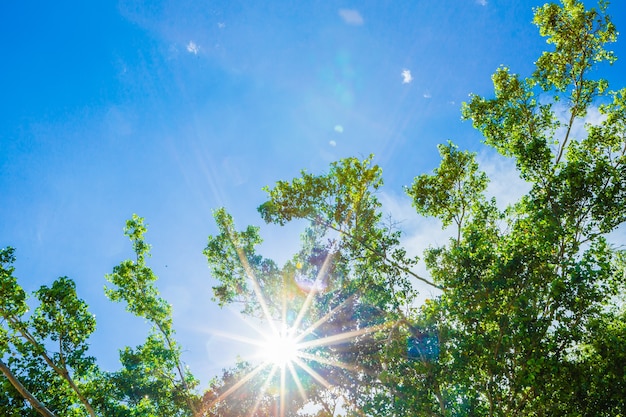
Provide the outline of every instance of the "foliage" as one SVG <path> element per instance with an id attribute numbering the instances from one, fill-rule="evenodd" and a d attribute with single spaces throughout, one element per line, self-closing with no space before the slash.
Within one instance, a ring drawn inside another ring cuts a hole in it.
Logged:
<path id="1" fill-rule="evenodd" d="M 39 304 L 29 317 L 26 294 L 13 275 L 14 249 L 5 247 L 0 253 L 0 289 L 1 301 L 0 352 L 2 356 L 1 369 L 6 378 L 2 380 L 4 394 L 0 403 L 0 415 L 34 416 L 38 414 L 50 416 L 189 416 L 193 414 L 198 400 L 193 390 L 197 382 L 183 366 L 180 357 L 180 348 L 173 339 L 172 319 L 169 305 L 160 297 L 154 284 L 156 277 L 144 262 L 149 254 L 149 245 L 142 239 L 146 229 L 141 218 L 135 215 L 127 223 L 125 232 L 132 242 L 136 255 L 136 261 L 123 261 L 108 277 L 114 287 L 105 291 L 113 301 L 125 301 L 130 312 L 146 319 L 153 327 L 145 343 L 134 349 L 128 347 L 120 352 L 121 370 L 110 373 L 100 371 L 93 357 L 88 356 L 88 339 L 95 329 L 95 317 L 88 312 L 87 304 L 77 297 L 74 281 L 66 277 L 58 278 L 51 287 L 43 286 L 33 293 Z"/>
<path id="2" fill-rule="evenodd" d="M 150 245 L 143 240 L 143 236 L 147 230 L 141 217 L 135 215 L 126 222 L 124 233 L 131 241 L 136 257 L 135 261 L 127 260 L 116 266 L 107 278 L 115 287 L 106 289 L 107 296 L 113 301 L 125 301 L 128 311 L 147 320 L 153 326 L 145 344 L 134 349 L 127 348 L 120 352 L 120 359 L 124 368 L 112 376 L 113 382 L 130 408 L 136 407 L 142 410 L 139 415 L 150 414 L 156 415 L 183 416 L 195 412 L 197 399 L 192 391 L 198 381 L 183 367 L 180 356 L 180 348 L 173 338 L 174 334 L 172 326 L 171 307 L 159 294 L 154 284 L 157 278 L 146 264 L 146 258 L 150 256 Z"/>
<path id="3" fill-rule="evenodd" d="M 268 200 L 258 208 L 263 220 L 280 226 L 294 220 L 309 221 L 299 248 L 283 266 L 257 253 L 261 230 L 253 225 L 237 231 L 233 217 L 223 208 L 213 212 L 218 227 L 204 250 L 214 280 L 214 300 L 221 306 L 238 303 L 253 322 L 265 321 L 275 335 L 288 335 L 299 343 L 299 358 L 285 365 L 241 361 L 212 380 L 202 397 L 196 391 L 197 382 L 184 366 L 175 336 L 170 306 L 158 293 L 156 276 L 147 264 L 150 248 L 143 219 L 134 214 L 123 231 L 131 241 L 136 259 L 123 261 L 108 276 L 107 296 L 151 325 L 144 344 L 120 351 L 121 368 L 114 372 L 102 372 L 88 352 L 88 339 L 96 324 L 70 278 L 62 277 L 32 293 L 37 306 L 30 314 L 27 295 L 14 276 L 14 249 L 0 250 L 0 328 L 1 414 L 9 416 L 241 416 L 441 416 L 626 416 L 626 314 L 623 296 L 626 285 L 626 253 L 610 244 L 606 237 L 626 221 L 626 89 L 611 92 L 608 81 L 592 77 L 594 69 L 617 58 L 605 47 L 618 36 L 602 1 L 597 9 L 586 9 L 580 1 L 564 0 L 536 8 L 534 22 L 550 47 L 535 62 L 535 71 L 524 79 L 503 65 L 493 75 L 494 97 L 471 96 L 461 113 L 483 135 L 485 144 L 513 162 L 531 190 L 504 210 L 486 194 L 488 182 L 474 155 L 449 142 L 439 147 L 442 162 L 432 173 L 419 175 L 405 190 L 418 215 L 439 218 L 444 228 L 453 227 L 453 238 L 443 246 L 430 246 L 422 255 L 429 277 L 415 273 L 418 259 L 409 255 L 396 224 L 385 218 L 377 194 L 383 185 L 382 172 L 371 156 L 363 160 L 348 158 L 332 163 L 327 173 L 316 175 L 303 171 L 299 177 L 266 188 Z M 437 296 L 419 305 L 418 287 L 428 285 Z M 601 114 L 598 124 L 585 123 L 591 111 Z"/>

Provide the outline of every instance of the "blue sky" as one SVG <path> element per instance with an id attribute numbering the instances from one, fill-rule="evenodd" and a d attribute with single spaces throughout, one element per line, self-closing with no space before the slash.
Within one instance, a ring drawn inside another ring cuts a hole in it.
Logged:
<path id="1" fill-rule="evenodd" d="M 340 157 L 376 155 L 375 162 L 384 168 L 386 206 L 408 218 L 411 214 L 401 188 L 438 165 L 436 145 L 450 139 L 462 147 L 482 152 L 504 192 L 511 177 L 509 167 L 481 149 L 480 138 L 460 116 L 460 106 L 470 93 L 492 94 L 490 76 L 501 63 L 526 77 L 546 44 L 532 23 L 532 8 L 544 1 L 499 0 L 377 1 L 176 1 L 60 2 L 3 2 L 0 6 L 3 63 L 0 67 L 0 246 L 16 247 L 18 278 L 28 291 L 64 275 L 73 278 L 98 319 L 98 329 L 92 340 L 93 352 L 107 369 L 116 368 L 117 348 L 142 342 L 146 326 L 104 298 L 105 277 L 119 261 L 131 257 L 130 245 L 122 233 L 124 221 L 134 213 L 145 216 L 154 253 L 150 263 L 160 277 L 159 288 L 174 306 L 176 327 L 190 367 L 204 382 L 230 364 L 238 347 L 210 333 L 214 330 L 231 330 L 243 326 L 229 311 L 220 310 L 210 301 L 212 281 L 202 253 L 208 235 L 216 232 L 210 211 L 225 205 L 240 226 L 261 223 L 255 208 L 265 200 L 261 187 L 296 176 L 301 169 L 319 173 Z M 263 227 L 265 252 L 283 261 L 295 253 L 299 225 L 284 228 Z M 613 47 L 621 61 L 600 71 L 616 89 L 626 85 L 626 44 L 620 39 Z M 609 10 L 618 29 L 626 30 L 626 8 L 617 2 Z M 420 222 L 415 214 L 407 224 Z"/>

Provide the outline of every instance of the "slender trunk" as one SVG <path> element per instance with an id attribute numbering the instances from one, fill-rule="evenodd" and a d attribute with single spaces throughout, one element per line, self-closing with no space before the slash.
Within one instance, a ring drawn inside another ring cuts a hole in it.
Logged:
<path id="1" fill-rule="evenodd" d="M 45 417 L 58 417 L 49 410 L 26 389 L 21 383 L 13 374 L 6 364 L 0 359 L 0 370 L 6 377 L 12 385 L 31 405 L 38 413 Z"/>
<path id="2" fill-rule="evenodd" d="M 444 416 L 446 415 L 446 409 L 445 402 L 439 385 L 436 381 L 434 387 L 434 394 L 438 402 L 440 409 L 441 415 Z"/>
<path id="3" fill-rule="evenodd" d="M 83 394 L 70 375 L 66 367 L 60 367 L 50 358 L 41 344 L 33 337 L 31 333 L 22 326 L 17 319 L 13 318 L 12 322 L 18 329 L 24 339 L 26 340 L 38 351 L 38 355 L 43 358 L 46 363 L 62 378 L 67 382 L 70 387 L 76 394 L 81 402 L 84 406 L 91 417 L 98 417 L 87 399 Z"/>
<path id="4" fill-rule="evenodd" d="M 184 372 L 181 365 L 180 359 L 177 354 L 176 363 L 176 367 L 180 377 L 183 387 L 185 391 L 185 399 L 193 415 L 196 415 L 197 410 L 190 396 L 191 394 L 191 390 L 186 381 Z M 174 352 L 174 346 L 168 334 L 164 329 L 160 323 L 155 320 L 155 324 L 159 330 L 165 338 L 168 348 L 172 352 Z"/>

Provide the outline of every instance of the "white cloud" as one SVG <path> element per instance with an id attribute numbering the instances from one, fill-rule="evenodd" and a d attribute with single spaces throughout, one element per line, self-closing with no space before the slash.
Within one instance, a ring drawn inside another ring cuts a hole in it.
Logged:
<path id="1" fill-rule="evenodd" d="M 226 27 L 226 24 L 223 22 L 219 22 L 217 25 L 219 29 L 222 29 Z"/>
<path id="2" fill-rule="evenodd" d="M 570 134 L 570 136 L 578 140 L 582 140 L 588 137 L 587 125 L 598 125 L 605 121 L 607 117 L 605 114 L 601 114 L 597 105 L 592 105 L 587 109 L 587 113 L 583 119 L 579 118 L 575 119 Z M 557 103 L 563 107 L 561 107 L 559 117 L 564 126 L 568 123 L 570 115 L 568 111 L 565 111 L 566 106 L 562 103 Z M 560 132 L 561 134 L 559 138 L 560 139 L 564 138 L 566 129 L 564 127 Z M 555 110 L 559 110 L 558 106 L 554 106 Z"/>
<path id="3" fill-rule="evenodd" d="M 425 92 L 423 95 L 423 96 L 425 99 L 429 99 L 432 98 L 432 94 L 429 92 Z"/>
<path id="4" fill-rule="evenodd" d="M 411 72 L 407 69 L 403 69 L 401 75 L 403 79 L 402 83 L 405 84 L 411 83 L 413 79 Z"/>
<path id="5" fill-rule="evenodd" d="M 502 156 L 494 151 L 490 150 L 481 152 L 477 156 L 477 160 L 480 169 L 486 173 L 490 181 L 486 191 L 487 196 L 496 198 L 497 205 L 501 210 L 516 202 L 531 189 L 530 184 L 521 179 L 517 170 L 513 159 Z"/>
<path id="6" fill-rule="evenodd" d="M 587 109 L 587 113 L 584 118 L 576 118 L 569 133 L 569 138 L 577 140 L 583 140 L 588 137 L 587 125 L 598 125 L 607 119 L 605 114 L 601 114 L 597 105 L 592 105 Z M 559 152 L 559 148 L 564 139 L 567 134 L 567 126 L 570 118 L 569 107 L 563 102 L 553 103 L 553 109 L 558 119 L 561 123 L 561 127 L 555 131 L 554 138 L 558 140 L 559 144 L 555 145 L 552 145 L 552 149 L 555 154 Z"/>
<path id="7" fill-rule="evenodd" d="M 193 54 L 196 55 L 198 54 L 199 50 L 199 48 L 197 44 L 192 41 L 191 41 L 187 44 L 186 48 L 188 52 Z"/>
<path id="8" fill-rule="evenodd" d="M 360 13 L 356 10 L 352 9 L 340 9 L 338 13 L 345 23 L 358 26 L 363 24 L 364 22 L 363 18 Z"/>
<path id="9" fill-rule="evenodd" d="M 337 125 L 334 127 L 334 131 L 338 133 L 343 133 L 344 129 L 342 125 Z"/>
<path id="10" fill-rule="evenodd" d="M 411 203 L 411 199 L 406 195 L 391 193 L 382 190 L 379 196 L 384 212 L 390 214 L 392 219 L 399 222 L 398 226 L 402 231 L 401 245 L 406 249 L 409 256 L 422 256 L 424 250 L 430 246 L 439 246 L 447 244 L 450 238 L 454 237 L 455 232 L 454 225 L 443 231 L 440 221 L 418 215 Z M 520 178 L 513 159 L 502 156 L 492 149 L 487 149 L 480 152 L 477 156 L 477 161 L 480 169 L 486 173 L 490 180 L 486 192 L 488 198 L 495 197 L 498 208 L 502 210 L 518 201 L 522 196 L 530 191 L 531 185 Z M 582 139 L 586 134 L 584 127 L 585 123 L 596 124 L 602 122 L 605 116 L 600 113 L 596 107 L 592 106 L 584 119 L 576 122 L 571 133 L 576 139 Z M 421 293 L 419 299 L 414 301 L 418 304 L 425 299 L 437 294 L 436 290 L 418 281 L 415 286 Z M 622 246 L 626 236 L 626 226 L 619 228 L 609 235 L 609 241 Z M 430 278 L 422 259 L 416 267 L 414 272 L 426 278 Z M 566 115 L 559 115 L 562 120 Z M 562 109 L 556 107 L 557 112 Z"/>
<path id="11" fill-rule="evenodd" d="M 488 2 L 486 1 L 488 0 L 476 0 L 476 3 L 482 6 L 486 6 Z"/>
<path id="12" fill-rule="evenodd" d="M 335 147 L 336 145 L 336 141 L 332 140 L 330 140 L 329 143 L 330 146 Z"/>
<path id="13" fill-rule="evenodd" d="M 399 195 L 382 191 L 379 196 L 384 212 L 388 213 L 394 221 L 399 222 L 398 226 L 403 232 L 403 243 L 409 256 L 421 256 L 423 251 L 430 245 L 445 245 L 453 235 L 452 231 L 442 229 L 440 221 L 436 219 L 423 217 L 418 214 L 412 204 L 411 198 L 405 194 Z M 426 274 L 424 266 L 420 266 L 419 274 Z"/>
<path id="14" fill-rule="evenodd" d="M 403 233 L 401 244 L 406 250 L 408 256 L 418 256 L 422 258 L 424 250 L 431 246 L 441 246 L 447 244 L 454 233 L 453 227 L 443 230 L 439 220 L 420 216 L 412 205 L 411 199 L 406 195 L 389 194 L 383 191 L 380 195 L 383 211 L 389 214 L 394 221 L 400 222 L 397 226 Z M 420 281 L 415 281 L 415 288 L 421 293 L 413 303 L 420 306 L 426 298 L 432 298 L 437 295 L 439 291 Z M 418 275 L 427 279 L 431 278 L 422 259 L 413 271 Z"/>

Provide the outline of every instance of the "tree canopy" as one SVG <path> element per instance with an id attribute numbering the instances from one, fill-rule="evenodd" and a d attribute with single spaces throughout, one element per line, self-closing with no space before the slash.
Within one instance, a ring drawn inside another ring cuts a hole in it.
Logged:
<path id="1" fill-rule="evenodd" d="M 576 0 L 562 0 L 560 4 L 547 4 L 534 10 L 534 22 L 551 47 L 537 59 L 533 73 L 522 77 L 503 65 L 493 74 L 494 96 L 471 95 L 461 114 L 483 135 L 485 145 L 512 161 L 530 190 L 504 209 L 486 193 L 489 177 L 481 170 L 475 155 L 450 142 L 440 145 L 441 164 L 433 172 L 420 174 L 404 189 L 419 216 L 436 218 L 454 233 L 445 245 L 427 247 L 422 256 L 429 275 L 417 274 L 418 260 L 404 244 L 402 231 L 386 217 L 377 193 L 383 185 L 382 169 L 370 158 L 348 158 L 332 163 L 326 174 L 303 173 L 298 177 L 266 188 L 267 201 L 257 208 L 263 221 L 280 226 L 297 219 L 309 222 L 297 252 L 282 266 L 256 252 L 262 240 L 258 226 L 238 230 L 232 217 L 224 207 L 214 211 L 218 233 L 209 237 L 204 253 L 215 281 L 214 300 L 222 306 L 237 303 L 251 320 L 269 322 L 272 336 L 291 346 L 284 360 L 241 361 L 214 378 L 204 392 L 198 391 L 198 381 L 183 364 L 182 348 L 176 340 L 170 304 L 159 295 L 156 276 L 146 262 L 150 254 L 144 219 L 134 214 L 123 231 L 132 243 L 135 259 L 123 261 L 107 276 L 109 300 L 124 303 L 128 312 L 146 320 L 152 327 L 143 344 L 121 350 L 119 371 L 104 372 L 89 352 L 89 339 L 97 323 L 69 277 L 62 277 L 34 292 L 32 304 L 14 274 L 15 250 L 9 247 L 0 250 L 0 414 L 8 416 L 387 416 L 626 416 L 626 252 L 606 238 L 626 221 L 626 88 L 611 91 L 608 81 L 594 77 L 597 66 L 617 59 L 606 46 L 618 38 L 604 2 L 589 10 Z M 431 287 L 437 296 L 418 304 L 418 288 Z M 585 118 L 593 109 L 602 116 L 595 125 Z"/>

